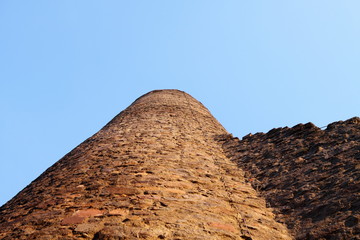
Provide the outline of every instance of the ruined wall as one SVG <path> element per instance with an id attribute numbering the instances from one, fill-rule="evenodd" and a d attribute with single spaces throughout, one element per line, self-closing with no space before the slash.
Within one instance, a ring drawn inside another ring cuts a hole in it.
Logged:
<path id="1" fill-rule="evenodd" d="M 222 135 L 228 135 L 224 128 L 215 120 L 204 106 L 186 93 L 175 90 L 152 91 L 137 100 L 100 131 L 77 147 L 51 167 L 10 201 L 0 208 L 0 239 L 248 239 L 291 239 L 285 226 L 275 221 L 272 210 L 245 179 L 243 171 L 228 159 L 223 152 L 222 143 L 215 139 Z"/>
<path id="2" fill-rule="evenodd" d="M 326 129 L 322 130 L 310 123 L 304 125 L 300 124 L 292 128 L 282 128 L 274 129 L 266 134 L 261 133 L 247 136 L 240 140 L 227 135 L 220 139 L 227 154 L 241 169 L 245 170 L 248 180 L 266 199 L 268 204 L 276 210 L 278 220 L 285 223 L 296 239 L 360 239 L 360 119 L 356 117 L 344 122 L 340 121 L 329 125 Z"/>

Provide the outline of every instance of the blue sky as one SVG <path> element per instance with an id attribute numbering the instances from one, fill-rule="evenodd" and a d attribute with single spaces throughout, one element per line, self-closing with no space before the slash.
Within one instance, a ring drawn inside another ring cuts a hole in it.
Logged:
<path id="1" fill-rule="evenodd" d="M 139 96 L 154 89 L 179 89 L 187 92 L 202 102 L 225 127 L 229 131 L 239 138 L 249 133 L 266 132 L 275 127 L 293 126 L 298 123 L 312 122 L 321 128 L 331 122 L 359 116 L 360 64 L 360 1 L 304 0 L 300 1 L 276 0 L 243 1 L 239 0 L 216 1 L 206 0 L 105 1 L 77 0 L 32 1 L 2 0 L 0 4 L 0 104 L 1 115 L 0 130 L 0 206 L 8 200 L 64 155 L 98 130 Z"/>

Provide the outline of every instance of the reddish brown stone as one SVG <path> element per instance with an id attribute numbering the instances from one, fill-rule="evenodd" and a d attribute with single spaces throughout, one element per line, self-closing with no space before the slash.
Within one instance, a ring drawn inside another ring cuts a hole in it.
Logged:
<path id="1" fill-rule="evenodd" d="M 73 216 L 86 217 L 84 218 L 88 217 L 99 216 L 103 215 L 104 211 L 96 209 L 85 209 L 83 210 L 79 210 L 75 212 Z"/>
<path id="2" fill-rule="evenodd" d="M 135 215 L 149 215 L 153 214 L 149 211 L 139 210 L 136 210 L 132 211 L 132 214 Z"/>
<path id="3" fill-rule="evenodd" d="M 84 222 L 82 221 L 84 221 L 86 217 L 78 216 L 71 216 L 66 218 L 65 218 L 61 221 L 61 225 L 66 225 L 79 224 Z"/>
<path id="4" fill-rule="evenodd" d="M 120 195 L 127 196 L 135 195 L 141 193 L 136 188 L 122 187 L 106 187 L 104 190 L 112 194 L 116 194 Z"/>
<path id="5" fill-rule="evenodd" d="M 84 210 L 79 210 L 75 212 L 72 216 L 64 218 L 61 222 L 62 225 L 66 225 L 77 224 L 83 223 L 85 219 L 90 218 L 88 217 L 101 216 L 105 212 L 97 209 L 86 209 Z"/>
<path id="6" fill-rule="evenodd" d="M 129 210 L 127 209 L 119 208 L 121 209 L 116 209 L 109 211 L 108 215 L 119 216 L 125 216 L 129 214 Z"/>
<path id="7" fill-rule="evenodd" d="M 215 222 L 208 223 L 209 226 L 214 228 L 226 231 L 235 232 L 236 232 L 236 230 L 234 226 L 229 224 L 225 224 L 216 222 Z"/>

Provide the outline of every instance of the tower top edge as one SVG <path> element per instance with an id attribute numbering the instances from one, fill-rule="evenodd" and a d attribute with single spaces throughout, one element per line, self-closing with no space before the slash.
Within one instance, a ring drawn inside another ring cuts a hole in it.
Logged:
<path id="1" fill-rule="evenodd" d="M 189 95 L 189 94 L 183 91 L 176 89 L 155 89 L 157 90 L 153 90 L 142 95 L 135 100 L 134 103 L 138 100 L 149 95 L 156 94 L 167 94 L 172 93 L 185 94 Z"/>

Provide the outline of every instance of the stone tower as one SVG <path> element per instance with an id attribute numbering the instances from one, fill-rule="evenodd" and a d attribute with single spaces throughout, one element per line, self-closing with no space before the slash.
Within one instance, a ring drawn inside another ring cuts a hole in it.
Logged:
<path id="1" fill-rule="evenodd" d="M 272 211 L 249 183 L 245 181 L 244 174 L 223 152 L 222 144 L 216 138 L 229 134 L 202 104 L 184 92 L 176 90 L 161 90 L 151 92 L 141 97 L 107 124 L 104 128 L 81 144 L 57 162 L 12 199 L 0 208 L 0 239 L 236 239 L 291 239 L 285 226 L 275 221 Z"/>

